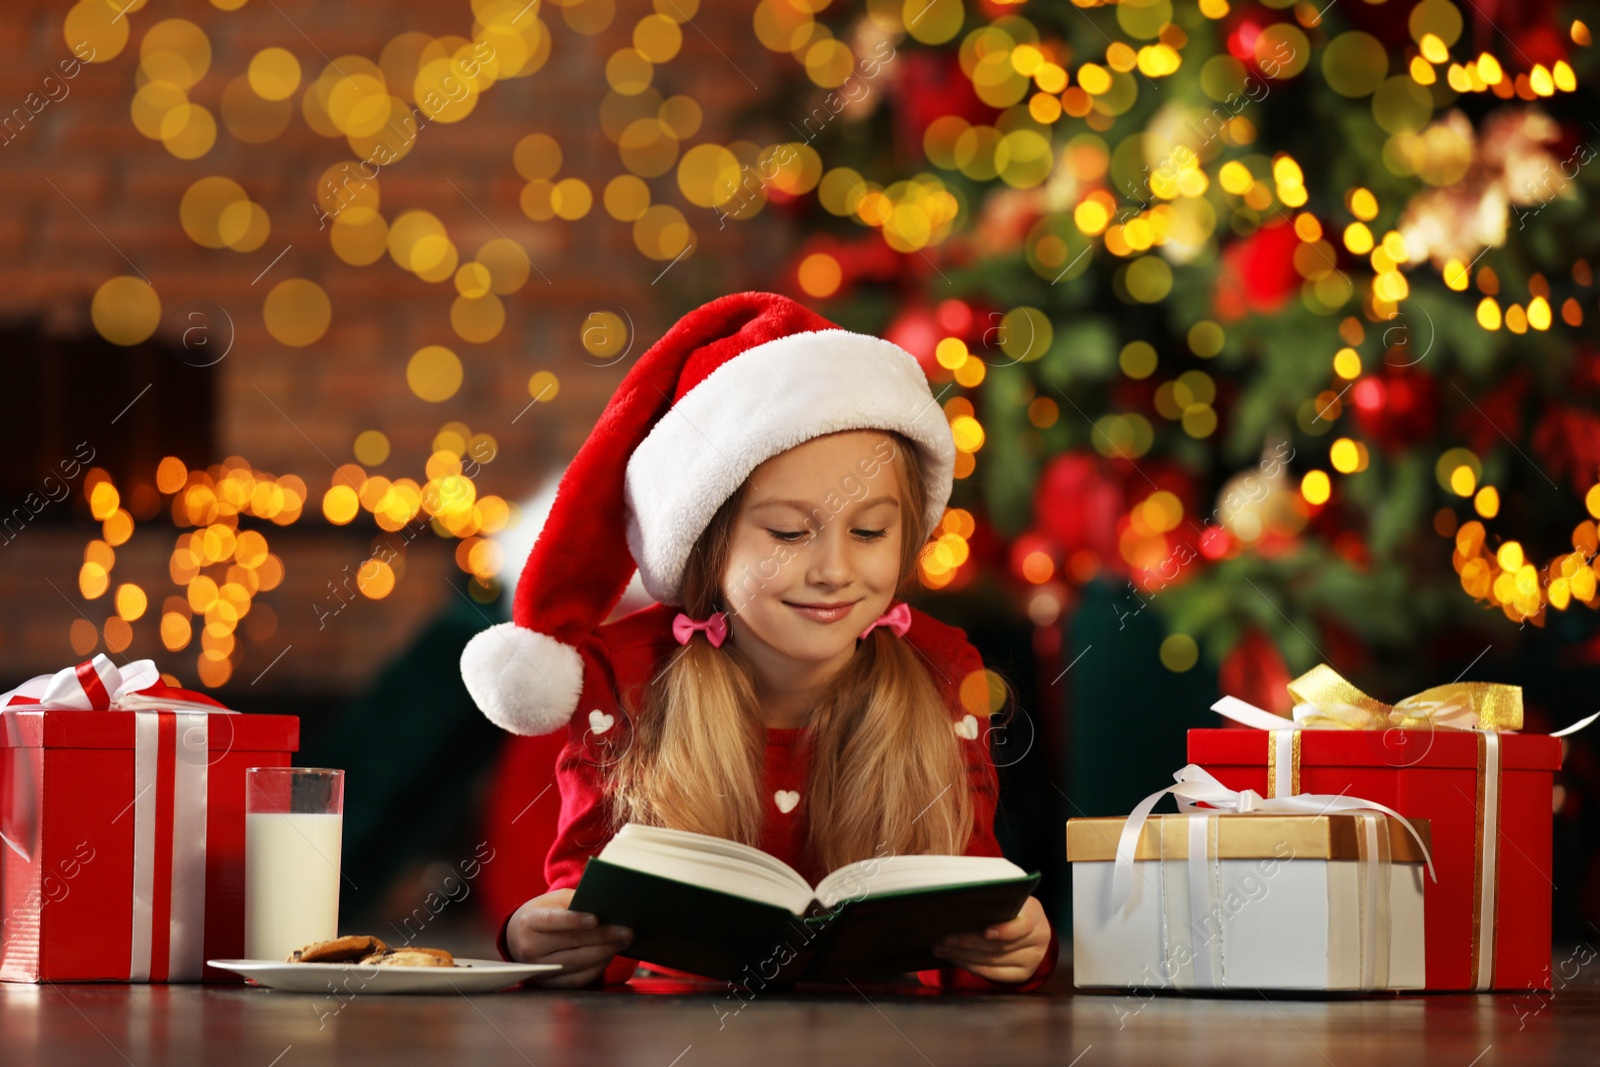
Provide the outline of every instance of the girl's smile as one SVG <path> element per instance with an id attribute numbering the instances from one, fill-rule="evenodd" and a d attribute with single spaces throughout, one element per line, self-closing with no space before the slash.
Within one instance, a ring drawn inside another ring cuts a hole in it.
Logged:
<path id="1" fill-rule="evenodd" d="M 802 616 L 824 624 L 837 622 L 844 619 L 851 613 L 850 609 L 861 601 L 857 600 L 828 605 L 819 604 L 809 605 L 796 604 L 788 601 L 783 602 L 796 609 Z"/>

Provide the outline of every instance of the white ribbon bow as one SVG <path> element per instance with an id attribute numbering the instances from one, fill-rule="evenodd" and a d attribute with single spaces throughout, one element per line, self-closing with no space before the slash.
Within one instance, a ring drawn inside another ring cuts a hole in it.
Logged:
<path id="1" fill-rule="evenodd" d="M 21 740 L 15 712 L 59 710 L 163 710 L 233 714 L 232 710 L 206 702 L 143 692 L 160 684 L 162 675 L 152 659 L 135 660 L 119 668 L 103 654 L 96 654 L 88 664 L 106 697 L 92 694 L 78 674 L 82 664 L 64 668 L 52 674 L 36 676 L 0 696 L 0 708 L 11 745 L 16 748 Z M 37 843 L 34 837 L 36 784 L 33 778 L 31 761 L 20 757 L 15 760 L 16 775 L 13 785 L 14 826 L 20 827 L 20 834 L 7 834 L 0 826 L 0 841 L 29 862 Z M 28 703 L 12 704 L 14 697 L 30 698 Z"/>
<path id="2" fill-rule="evenodd" d="M 1232 791 L 1199 765 L 1188 764 L 1174 774 L 1176 785 L 1152 793 L 1135 806 L 1125 823 L 1118 842 L 1112 885 L 1112 902 L 1114 910 L 1120 910 L 1131 896 L 1136 851 L 1145 821 L 1160 798 L 1171 793 L 1182 813 L 1203 813 L 1202 802 L 1218 813 L 1304 814 L 1319 815 L 1360 811 L 1377 811 L 1397 819 L 1422 849 L 1431 878 L 1437 882 L 1429 850 L 1416 830 L 1398 812 L 1377 802 L 1341 794 L 1302 794 L 1286 797 L 1267 798 L 1252 790 Z"/>
<path id="3" fill-rule="evenodd" d="M 0 696 L 0 706 L 9 705 L 14 696 L 30 697 L 39 701 L 10 707 L 15 711 L 56 710 L 181 710 L 208 712 L 231 712 L 212 703 L 142 692 L 161 683 L 161 673 L 152 659 L 135 660 L 119 668 L 103 654 L 96 654 L 89 663 L 108 696 L 109 701 L 98 701 L 92 697 L 79 677 L 77 666 L 67 667 L 49 675 L 39 675 Z"/>

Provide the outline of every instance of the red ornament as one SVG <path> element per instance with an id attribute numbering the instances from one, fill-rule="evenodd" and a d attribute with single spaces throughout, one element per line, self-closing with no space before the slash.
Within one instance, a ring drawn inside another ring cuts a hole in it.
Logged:
<path id="1" fill-rule="evenodd" d="M 1014 361 L 1003 351 L 1002 344 L 1007 338 L 1006 329 L 1001 325 L 1005 314 L 1003 310 L 985 301 L 977 300 L 970 303 L 972 318 L 970 326 L 964 337 L 970 351 L 993 366 L 1006 365 Z"/>
<path id="2" fill-rule="evenodd" d="M 1000 112 L 984 103 L 977 95 L 971 81 L 960 68 L 957 52 L 953 49 L 937 51 L 900 49 L 894 63 L 885 69 L 895 77 L 888 90 L 900 120 L 893 123 L 899 142 L 894 148 L 904 159 L 922 159 L 924 133 L 935 119 L 948 115 L 960 117 L 973 124 L 992 124 Z"/>
<path id="3" fill-rule="evenodd" d="M 1219 670 L 1219 689 L 1223 694 L 1234 696 L 1258 707 L 1287 716 L 1294 705 L 1286 687 L 1291 680 L 1287 664 L 1271 639 L 1258 629 L 1251 628 L 1224 658 Z"/>
<path id="4" fill-rule="evenodd" d="M 1090 453 L 1068 453 L 1051 460 L 1038 481 L 1034 502 L 1035 528 L 1060 546 L 1066 558 L 1081 550 L 1090 551 L 1104 561 L 1121 560 L 1118 552 L 1117 523 L 1128 508 L 1126 492 L 1106 461 Z"/>
<path id="5" fill-rule="evenodd" d="M 1232 546 L 1232 541 L 1227 531 L 1219 526 L 1208 526 L 1199 539 L 1199 550 L 1206 559 L 1214 561 L 1225 557 Z"/>
<path id="6" fill-rule="evenodd" d="M 1178 497 L 1186 516 L 1194 516 L 1194 487 L 1181 468 L 1145 457 L 1136 466 L 1132 461 L 1106 459 L 1089 452 L 1076 452 L 1058 456 L 1048 464 L 1036 487 L 1034 503 L 1035 531 L 1059 545 L 1061 558 L 1069 560 L 1079 551 L 1091 552 L 1107 570 L 1123 576 L 1134 572 L 1121 553 L 1121 534 L 1128 524 L 1128 510 L 1158 490 L 1166 490 Z M 1166 535 L 1171 555 L 1162 565 L 1188 570 L 1187 562 L 1198 556 L 1193 528 L 1186 522 Z M 1148 579 L 1171 581 L 1164 573 L 1155 572 Z M 1188 545 L 1188 551 L 1180 551 L 1179 545 Z"/>
<path id="7" fill-rule="evenodd" d="M 1261 27 L 1252 20 L 1242 20 L 1227 37 L 1227 47 L 1230 54 L 1236 59 L 1245 63 L 1253 62 L 1255 48 L 1261 33 Z"/>
<path id="8" fill-rule="evenodd" d="M 1391 450 L 1397 450 L 1433 439 L 1437 420 L 1437 392 L 1433 376 L 1416 370 L 1389 366 L 1376 374 L 1365 377 L 1356 383 L 1350 394 L 1355 421 L 1364 436 Z"/>
<path id="9" fill-rule="evenodd" d="M 1472 53 L 1490 51 L 1529 65 L 1542 63 L 1548 67 L 1558 60 L 1566 58 L 1566 43 L 1550 27 L 1560 25 L 1556 0 L 1475 0 L 1470 10 Z"/>
<path id="10" fill-rule="evenodd" d="M 938 343 L 946 335 L 942 332 L 934 312 L 924 305 L 916 305 L 903 309 L 884 331 L 885 339 L 907 351 L 917 359 L 925 374 L 932 379 L 937 374 L 949 374 L 946 370 L 937 363 L 936 350 Z"/>
<path id="11" fill-rule="evenodd" d="M 1460 404 L 1455 411 L 1455 429 L 1465 446 L 1481 456 L 1503 439 L 1500 434 L 1514 441 L 1522 439 L 1524 428 L 1523 408 L 1528 386 L 1528 374 L 1524 368 L 1516 368 L 1475 400 L 1475 404 Z"/>
<path id="12" fill-rule="evenodd" d="M 1223 252 L 1215 299 L 1216 312 L 1220 318 L 1232 321 L 1251 313 L 1270 314 L 1280 310 L 1300 287 L 1301 279 L 1292 259 L 1300 241 L 1292 225 L 1281 222 L 1260 229 L 1248 237 L 1234 242 Z"/>
<path id="13" fill-rule="evenodd" d="M 971 306 L 961 300 L 952 298 L 940 302 L 935 310 L 936 319 L 940 327 L 950 336 L 960 337 L 964 339 L 969 337 L 973 328 L 974 316 Z"/>
<path id="14" fill-rule="evenodd" d="M 1536 455 L 1542 459 L 1552 477 L 1568 477 L 1575 492 L 1582 497 L 1594 483 L 1596 470 L 1600 467 L 1600 417 L 1587 410 L 1560 404 L 1546 410 L 1541 416 L 1533 433 L 1531 443 Z"/>
<path id="15" fill-rule="evenodd" d="M 1386 390 L 1383 382 L 1374 378 L 1366 378 L 1357 383 L 1352 392 L 1352 402 L 1356 409 L 1371 417 L 1381 413 L 1386 402 Z"/>
<path id="16" fill-rule="evenodd" d="M 883 283 L 893 283 L 904 276 L 904 257 L 890 248 L 875 234 L 869 234 L 856 241 L 844 246 L 850 265 L 846 278 L 851 281 L 864 280 Z"/>
<path id="17" fill-rule="evenodd" d="M 1281 37 L 1262 41 L 1266 31 L 1294 23 L 1274 18 L 1271 13 L 1262 12 L 1258 9 L 1240 14 L 1230 15 L 1224 39 L 1228 53 L 1241 62 L 1252 82 L 1245 87 L 1248 95 L 1255 95 L 1262 87 L 1258 83 L 1285 77 L 1283 69 L 1297 58 L 1288 41 Z"/>
<path id="18" fill-rule="evenodd" d="M 1534 64 L 1542 64 L 1548 68 L 1552 67 L 1556 62 L 1565 60 L 1568 54 L 1567 41 L 1552 26 L 1541 21 L 1530 27 L 1517 40 L 1517 55 Z M 1538 6 L 1525 3 L 1519 6 L 1525 9 Z"/>

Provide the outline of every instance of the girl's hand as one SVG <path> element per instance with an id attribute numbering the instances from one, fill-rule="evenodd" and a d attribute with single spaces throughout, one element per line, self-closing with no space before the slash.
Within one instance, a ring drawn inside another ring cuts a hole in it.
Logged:
<path id="1" fill-rule="evenodd" d="M 976 974 L 997 982 L 1021 982 L 1032 976 L 1042 960 L 1049 943 L 1051 931 L 1042 906 L 1035 897 L 1029 896 L 1016 918 L 975 932 L 949 935 L 933 946 L 934 954 Z"/>
<path id="2" fill-rule="evenodd" d="M 574 988 L 588 985 L 601 975 L 618 952 L 631 941 L 632 933 L 626 927 L 599 924 L 594 914 L 566 910 L 575 890 L 569 888 L 550 892 L 527 901 L 512 915 L 507 928 L 507 948 L 517 962 L 562 964 L 563 970 L 533 976 L 531 980 L 537 985 L 556 988 Z"/>

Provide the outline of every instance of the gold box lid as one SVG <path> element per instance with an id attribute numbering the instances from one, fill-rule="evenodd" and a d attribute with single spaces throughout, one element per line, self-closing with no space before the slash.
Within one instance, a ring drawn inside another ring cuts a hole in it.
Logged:
<path id="1" fill-rule="evenodd" d="M 1217 813 L 1218 859 L 1358 859 L 1358 831 L 1354 814 L 1303 815 Z M 1119 838 L 1127 819 L 1121 817 L 1070 818 L 1065 829 L 1068 862 L 1114 861 Z M 1134 859 L 1153 860 L 1162 858 L 1162 827 L 1168 824 L 1167 858 L 1187 858 L 1188 838 L 1185 814 L 1151 815 L 1142 828 Z M 1391 859 L 1395 862 L 1424 862 L 1425 858 L 1417 843 L 1396 818 L 1382 816 L 1388 828 Z M 1408 820 L 1426 845 L 1431 847 L 1430 822 L 1424 819 Z"/>

